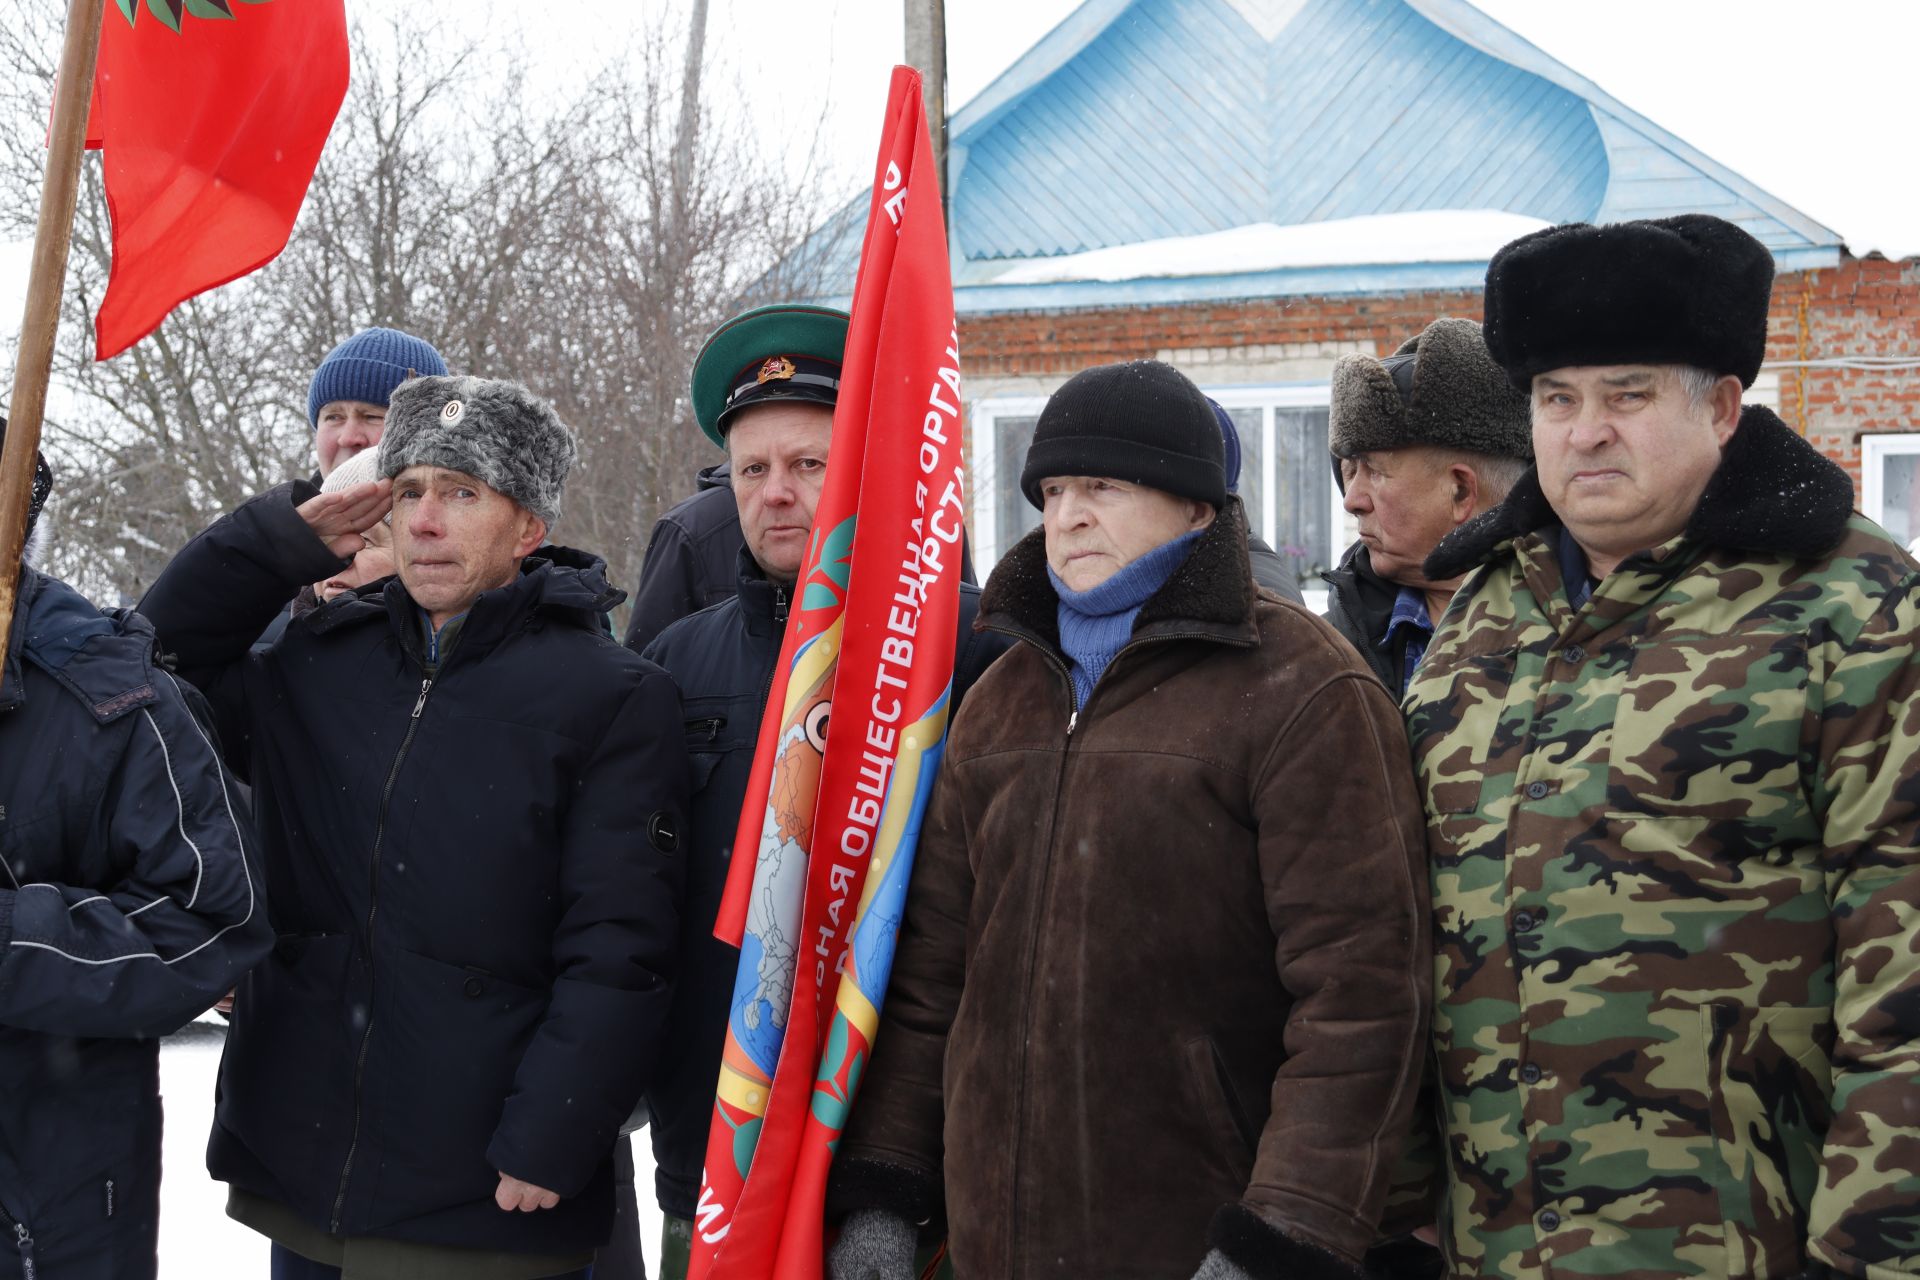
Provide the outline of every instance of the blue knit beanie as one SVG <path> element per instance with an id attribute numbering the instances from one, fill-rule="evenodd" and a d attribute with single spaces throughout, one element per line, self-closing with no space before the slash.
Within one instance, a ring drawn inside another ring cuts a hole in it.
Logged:
<path id="1" fill-rule="evenodd" d="M 308 409 L 310 427 L 315 427 L 321 407 L 335 401 L 359 401 L 388 407 L 392 391 L 412 376 L 445 376 L 448 370 L 439 352 L 426 341 L 401 331 L 379 327 L 363 330 L 339 344 L 323 359 L 310 384 Z"/>
<path id="2" fill-rule="evenodd" d="M 1208 402 L 1212 409 L 1222 434 L 1224 451 L 1224 469 L 1227 491 L 1231 493 L 1237 493 L 1237 484 L 1242 464 L 1241 443 L 1237 429 L 1228 411 L 1209 396 Z"/>

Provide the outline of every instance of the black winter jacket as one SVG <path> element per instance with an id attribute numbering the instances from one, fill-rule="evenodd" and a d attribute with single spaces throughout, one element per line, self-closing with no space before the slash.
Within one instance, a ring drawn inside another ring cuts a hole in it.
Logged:
<path id="1" fill-rule="evenodd" d="M 1321 575 L 1330 588 L 1326 618 L 1354 648 L 1396 699 L 1402 691 L 1407 636 L 1385 649 L 1381 646 L 1400 587 L 1378 575 L 1372 568 L 1365 544 L 1357 541 L 1344 554 L 1338 567 Z"/>
<path id="2" fill-rule="evenodd" d="M 646 657 L 666 669 L 680 690 L 693 781 L 686 904 L 682 922 L 683 956 L 669 1039 L 676 1048 L 648 1093 L 659 1205 L 669 1215 L 692 1217 L 696 1202 L 739 951 L 713 937 L 712 930 L 726 882 L 732 845 L 752 766 L 757 738 L 786 625 L 788 593 L 767 580 L 743 549 L 737 559 L 734 597 L 673 624 L 647 649 Z M 999 634 L 974 632 L 980 589 L 965 583 L 960 589 L 953 701 L 956 712 L 968 689 L 1011 641 Z"/>
<path id="3" fill-rule="evenodd" d="M 341 567 L 293 510 L 312 486 L 278 488 L 220 520 L 180 552 L 143 604 L 184 673 L 208 691 L 229 743 L 251 770 L 278 946 L 238 992 L 208 1160 L 214 1176 L 283 1204 L 328 1232 L 525 1252 L 574 1252 L 606 1241 L 612 1213 L 612 1142 L 642 1089 L 661 1042 L 676 948 L 687 770 L 672 682 L 605 635 L 599 618 L 618 601 L 597 559 L 549 546 L 525 561 L 515 582 L 480 595 L 438 666 L 428 668 L 421 613 L 396 576 L 297 617 L 268 651 L 248 653 L 263 625 L 301 587 Z M 496 1208 L 497 1170 L 561 1193 L 558 1208 L 523 1215 Z"/>
<path id="4" fill-rule="evenodd" d="M 154 664 L 153 630 L 136 614 L 100 611 L 62 582 L 25 570 L 0 678 L 0 1275 L 37 1274 L 51 1280 L 127 1280 L 155 1274 L 161 1124 L 156 1041 L 210 1006 L 268 951 L 272 937 L 257 868 L 249 865 L 254 832 L 196 709 L 199 697 Z"/>
<path id="5" fill-rule="evenodd" d="M 1303 596 L 1295 576 L 1284 559 L 1268 544 L 1258 536 L 1248 537 L 1250 569 L 1256 584 L 1272 592 L 1280 598 L 1298 604 L 1304 604 Z"/>
<path id="6" fill-rule="evenodd" d="M 668 626 L 691 613 L 729 598 L 734 591 L 735 565 L 744 541 L 727 462 L 700 470 L 695 493 L 660 515 L 653 528 L 635 591 L 625 644 L 640 653 Z"/>

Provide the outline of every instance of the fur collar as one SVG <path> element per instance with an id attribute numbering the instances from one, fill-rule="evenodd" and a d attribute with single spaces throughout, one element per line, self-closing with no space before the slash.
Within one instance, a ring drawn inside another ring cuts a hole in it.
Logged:
<path id="1" fill-rule="evenodd" d="M 1745 406 L 1738 427 L 1688 523 L 1685 533 L 1708 547 L 1809 559 L 1825 555 L 1841 540 L 1854 507 L 1854 488 L 1847 474 L 1763 406 Z M 1559 521 L 1540 488 L 1536 472 L 1530 469 L 1500 506 L 1477 516 L 1446 537 L 1429 556 L 1423 568 L 1430 580 L 1441 581 L 1455 577 L 1490 559 L 1504 543 Z"/>
<path id="2" fill-rule="evenodd" d="M 1167 582 L 1143 604 L 1135 624 L 1135 635 L 1156 623 L 1187 623 L 1222 629 L 1222 640 L 1235 638 L 1236 629 L 1246 631 L 1245 642 L 1253 640 L 1251 623 L 1255 593 L 1249 565 L 1247 528 L 1240 499 L 1232 497 Z M 1031 634 L 1057 650 L 1059 646 L 1057 611 L 1059 599 L 1047 576 L 1044 529 L 1035 529 L 1013 546 L 996 566 L 983 589 L 976 629 L 1010 626 Z"/>

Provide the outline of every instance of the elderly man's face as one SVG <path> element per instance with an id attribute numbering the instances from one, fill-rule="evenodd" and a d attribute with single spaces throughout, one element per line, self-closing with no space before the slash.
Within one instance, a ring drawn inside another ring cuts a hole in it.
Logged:
<path id="1" fill-rule="evenodd" d="M 1457 525 L 1459 486 L 1448 464 L 1447 453 L 1427 446 L 1369 451 L 1341 461 L 1345 510 L 1354 516 L 1374 571 L 1399 586 L 1425 586 L 1422 563 L 1439 541 Z"/>
<path id="2" fill-rule="evenodd" d="M 1099 585 L 1135 559 L 1181 535 L 1209 525 L 1216 514 L 1210 504 L 1177 497 L 1163 491 L 1110 478 L 1090 477 L 1047 477 L 1039 485 L 1043 500 L 1043 529 L 1049 566 L 1070 589 L 1080 593 Z"/>
<path id="3" fill-rule="evenodd" d="M 322 478 L 329 476 L 340 463 L 369 448 L 377 447 L 383 435 L 388 410 L 383 406 L 361 401 L 333 401 L 321 406 L 316 420 L 315 441 L 316 458 Z"/>
<path id="4" fill-rule="evenodd" d="M 1721 377 L 1706 404 L 1694 406 L 1675 368 L 1668 366 L 1565 367 L 1535 376 L 1532 391 L 1533 436 L 1539 479 L 1546 499 L 1602 577 L 1623 557 L 1670 540 L 1684 529 L 1738 424 L 1740 387 L 1737 378 Z"/>
<path id="5" fill-rule="evenodd" d="M 726 438 L 733 488 L 740 515 L 743 535 L 750 554 L 770 580 L 793 583 L 802 565 L 824 481 L 832 429 L 833 409 L 823 405 L 798 401 L 772 401 L 743 410 L 728 427 Z"/>
<path id="6" fill-rule="evenodd" d="M 482 592 L 508 584 L 516 575 L 520 561 L 540 544 L 547 531 L 543 520 L 469 474 L 417 464 L 404 470 L 394 479 L 392 520 L 396 569 L 413 600 L 429 613 L 436 628 L 467 610 Z"/>

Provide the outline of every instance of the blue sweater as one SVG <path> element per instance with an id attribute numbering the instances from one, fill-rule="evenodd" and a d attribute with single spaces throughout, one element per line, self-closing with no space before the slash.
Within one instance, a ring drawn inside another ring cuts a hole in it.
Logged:
<path id="1" fill-rule="evenodd" d="M 1071 590 L 1049 566 L 1048 577 L 1059 598 L 1057 617 L 1061 648 L 1072 664 L 1070 671 L 1078 705 L 1084 705 L 1108 664 L 1129 638 L 1141 606 L 1158 591 L 1184 561 L 1205 529 L 1186 533 L 1136 558 L 1102 583 L 1082 593 Z"/>

